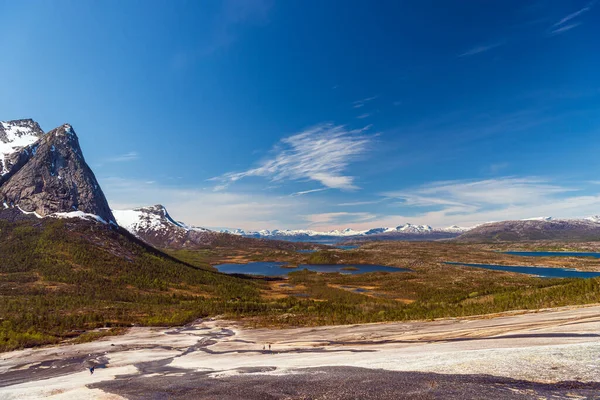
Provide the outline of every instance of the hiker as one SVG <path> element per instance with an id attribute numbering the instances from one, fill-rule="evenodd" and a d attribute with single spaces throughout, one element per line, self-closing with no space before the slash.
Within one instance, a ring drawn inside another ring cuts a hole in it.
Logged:
<path id="1" fill-rule="evenodd" d="M 271 350 L 271 344 L 270 342 L 268 346 L 269 350 L 270 352 Z"/>
<path id="2" fill-rule="evenodd" d="M 90 374 L 93 375 L 95 368 L 94 366 L 93 366 L 89 368 Z"/>
<path id="3" fill-rule="evenodd" d="M 262 348 L 263 352 L 265 349 L 265 345 L 263 343 L 263 350 Z"/>

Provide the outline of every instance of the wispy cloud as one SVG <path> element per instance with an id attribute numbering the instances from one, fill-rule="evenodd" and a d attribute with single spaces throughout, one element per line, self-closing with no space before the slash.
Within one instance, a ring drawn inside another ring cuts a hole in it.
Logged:
<path id="1" fill-rule="evenodd" d="M 290 196 L 294 197 L 308 194 L 313 193 L 325 191 L 330 189 L 328 188 L 320 188 L 318 189 L 314 189 L 305 191 L 301 191 L 293 193 Z"/>
<path id="2" fill-rule="evenodd" d="M 480 45 L 472 48 L 461 54 L 460 53 L 458 57 L 466 57 L 475 55 L 480 54 L 501 46 L 505 44 L 504 40 L 503 42 L 499 42 L 491 44 L 484 45 Z"/>
<path id="3" fill-rule="evenodd" d="M 405 204 L 417 206 L 448 205 L 463 206 L 468 209 L 497 204 L 520 204 L 534 202 L 551 195 L 567 192 L 571 190 L 561 186 L 551 184 L 543 179 L 532 177 L 523 178 L 505 177 L 503 178 L 474 181 L 442 181 L 424 185 L 414 190 L 384 193 L 385 197 L 394 197 L 404 200 Z"/>
<path id="4" fill-rule="evenodd" d="M 353 108 L 359 108 L 363 107 L 368 103 L 378 98 L 377 94 L 376 96 L 369 97 L 359 100 L 353 102 Z"/>
<path id="5" fill-rule="evenodd" d="M 337 205 L 342 207 L 345 206 L 358 206 L 375 204 L 380 203 L 387 200 L 387 199 L 383 198 L 385 199 L 381 199 L 369 201 L 360 201 L 350 202 L 340 203 Z"/>
<path id="6" fill-rule="evenodd" d="M 375 219 L 377 215 L 367 212 L 334 212 L 330 213 L 322 213 L 306 215 L 304 219 L 309 222 L 309 226 L 314 227 L 323 227 L 325 228 L 334 225 L 352 223 L 351 224 L 369 221 Z"/>
<path id="7" fill-rule="evenodd" d="M 373 139 L 373 135 L 367 135 L 366 131 L 369 126 L 362 129 L 350 130 L 343 126 L 328 124 L 320 124 L 297 134 L 284 138 L 274 148 L 272 157 L 264 161 L 257 167 L 241 172 L 232 172 L 210 179 L 219 182 L 223 185 L 249 177 L 265 177 L 273 181 L 296 180 L 309 180 L 318 182 L 327 188 L 348 190 L 358 188 L 354 183 L 354 177 L 344 174 L 349 164 L 367 152 Z"/>
<path id="8" fill-rule="evenodd" d="M 356 117 L 359 119 L 364 119 L 369 117 L 373 114 L 371 113 L 364 113 Z"/>
<path id="9" fill-rule="evenodd" d="M 489 171 L 490 173 L 495 174 L 502 170 L 503 170 L 509 167 L 510 164 L 506 162 L 503 162 L 499 163 L 495 163 L 490 165 L 489 167 Z"/>
<path id="10" fill-rule="evenodd" d="M 549 35 L 555 35 L 563 33 L 571 30 L 581 25 L 582 25 L 582 21 L 569 23 L 579 17 L 588 12 L 593 8 L 597 1 L 595 0 L 590 2 L 584 7 L 564 17 L 551 26 L 550 30 Z"/>
<path id="11" fill-rule="evenodd" d="M 583 23 L 579 22 L 571 24 L 567 25 L 566 25 L 550 31 L 550 35 L 554 35 L 566 32 L 579 26 Z"/>
<path id="12" fill-rule="evenodd" d="M 564 17 L 552 26 L 556 27 L 560 26 L 574 19 L 591 10 L 595 4 L 596 2 L 597 1 L 593 1 L 591 2 L 590 2 L 584 7 Z"/>
<path id="13" fill-rule="evenodd" d="M 139 154 L 134 151 L 119 155 L 109 158 L 106 159 L 105 162 L 110 163 L 126 162 L 133 161 L 139 159 Z"/>

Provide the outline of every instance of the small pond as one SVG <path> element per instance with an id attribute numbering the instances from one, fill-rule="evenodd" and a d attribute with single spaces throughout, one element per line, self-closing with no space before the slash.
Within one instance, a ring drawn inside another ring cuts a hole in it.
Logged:
<path id="1" fill-rule="evenodd" d="M 272 276 L 284 276 L 291 272 L 306 269 L 311 271 L 331 273 L 339 272 L 345 274 L 357 274 L 373 272 L 406 272 L 411 271 L 408 269 L 377 265 L 362 264 L 340 265 L 324 265 L 302 264 L 295 268 L 286 268 L 286 263 L 280 262 L 252 262 L 245 264 L 223 264 L 214 266 L 222 273 L 235 274 L 235 273 L 242 274 Z"/>
<path id="2" fill-rule="evenodd" d="M 538 276 L 548 278 L 591 278 L 600 276 L 600 272 L 592 272 L 580 271 L 572 269 L 528 266 L 506 266 L 500 265 L 478 264 L 451 262 L 447 262 L 444 264 L 482 268 L 492 270 L 511 272 Z"/>
<path id="3" fill-rule="evenodd" d="M 520 256 L 545 257 L 587 257 L 600 258 L 600 253 L 588 252 L 545 252 L 515 251 L 507 251 L 509 252 L 504 252 L 504 254 Z"/>

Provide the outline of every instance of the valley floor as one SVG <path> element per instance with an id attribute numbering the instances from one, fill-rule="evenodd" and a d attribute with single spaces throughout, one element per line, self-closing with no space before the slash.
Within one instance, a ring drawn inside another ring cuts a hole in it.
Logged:
<path id="1" fill-rule="evenodd" d="M 516 312 L 499 315 L 434 321 L 286 329 L 247 329 L 228 321 L 202 321 L 179 328 L 133 328 L 123 336 L 109 337 L 96 342 L 16 351 L 0 354 L 0 398 L 9 400 L 42 398 L 61 399 L 246 399 L 281 398 L 376 399 L 555 398 L 592 398 L 600 392 L 600 305 L 585 307 L 570 307 L 532 312 Z M 93 375 L 87 369 L 96 366 Z"/>

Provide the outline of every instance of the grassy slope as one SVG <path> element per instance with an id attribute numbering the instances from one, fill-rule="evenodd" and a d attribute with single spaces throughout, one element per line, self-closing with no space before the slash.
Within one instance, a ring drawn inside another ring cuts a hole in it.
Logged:
<path id="1" fill-rule="evenodd" d="M 244 309 L 260 301 L 259 285 L 255 281 L 227 276 L 184 264 L 147 247 L 126 234 L 120 234 L 101 225 L 89 222 L 72 220 L 44 220 L 35 223 L 27 222 L 11 223 L 0 220 L 0 329 L 0 349 L 9 349 L 25 345 L 55 341 L 67 336 L 73 331 L 109 325 L 148 324 L 181 324 L 202 316 L 236 311 L 238 307 Z"/>

